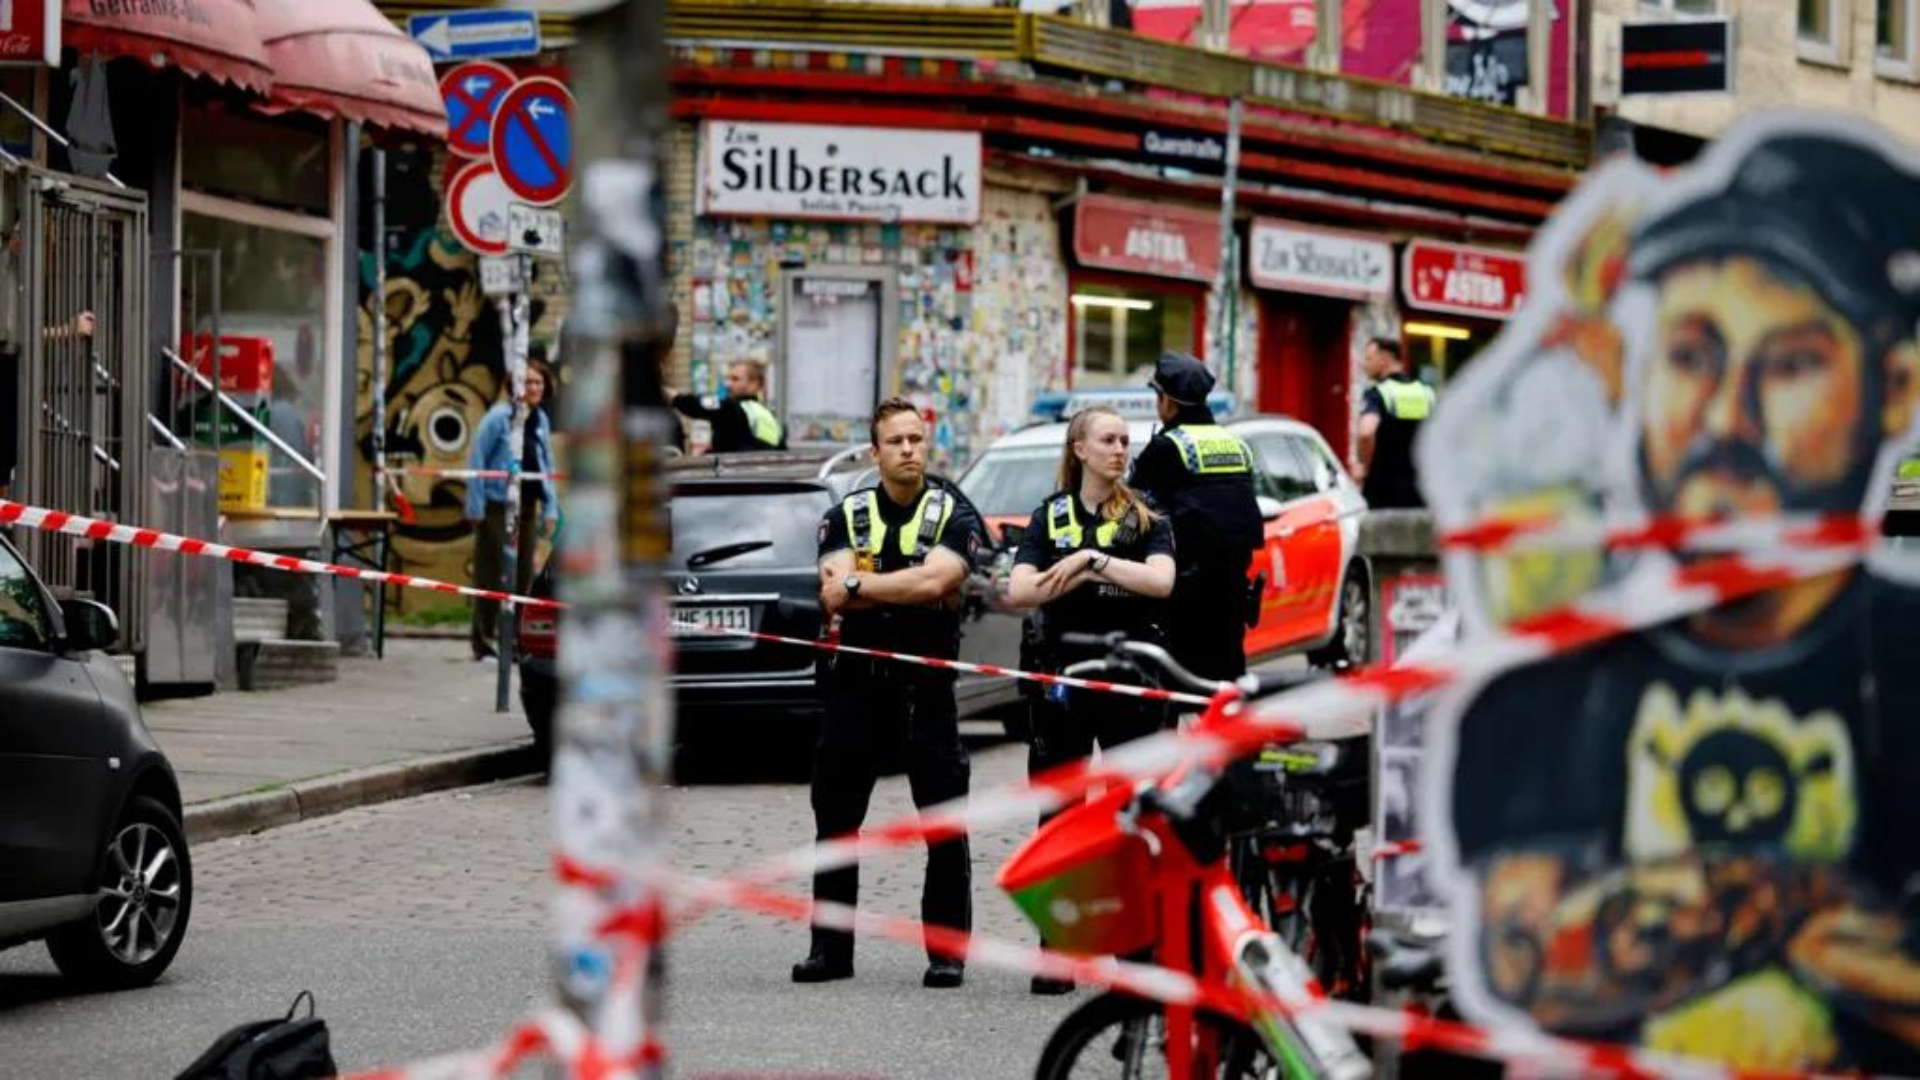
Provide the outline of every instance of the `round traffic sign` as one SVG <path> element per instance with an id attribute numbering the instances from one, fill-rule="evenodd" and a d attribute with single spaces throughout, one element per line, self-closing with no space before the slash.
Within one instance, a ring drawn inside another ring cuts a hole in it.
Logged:
<path id="1" fill-rule="evenodd" d="M 496 106 L 490 142 L 490 159 L 500 177 L 521 201 L 532 205 L 549 205 L 564 199 L 571 182 L 571 124 L 574 102 L 565 85 L 549 77 L 532 77 L 521 80 L 508 90 Z"/>
<path id="2" fill-rule="evenodd" d="M 488 156 L 488 142 L 497 104 L 516 80 L 516 75 L 502 64 L 481 60 L 458 64 L 439 79 L 439 88 L 448 116 L 448 147 L 451 152 L 467 157 L 484 158 Z"/>
<path id="3" fill-rule="evenodd" d="M 464 246 L 481 255 L 499 255 L 508 252 L 508 215 L 514 196 L 488 161 L 472 161 L 458 171 L 448 187 L 446 199 L 447 215 L 452 231 Z"/>

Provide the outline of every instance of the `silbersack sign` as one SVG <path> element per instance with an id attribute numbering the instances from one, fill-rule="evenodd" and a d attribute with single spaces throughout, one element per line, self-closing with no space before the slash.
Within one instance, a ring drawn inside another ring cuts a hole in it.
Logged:
<path id="1" fill-rule="evenodd" d="M 1390 243 L 1377 237 L 1269 219 L 1254 219 L 1250 234 L 1249 273 L 1252 284 L 1261 288 L 1358 300 L 1382 300 L 1392 296 L 1394 259 Z"/>
<path id="2" fill-rule="evenodd" d="M 962 132 L 721 121 L 708 121 L 702 128 L 700 212 L 706 214 L 970 224 L 980 217 L 982 181 L 982 142 L 977 132 Z"/>

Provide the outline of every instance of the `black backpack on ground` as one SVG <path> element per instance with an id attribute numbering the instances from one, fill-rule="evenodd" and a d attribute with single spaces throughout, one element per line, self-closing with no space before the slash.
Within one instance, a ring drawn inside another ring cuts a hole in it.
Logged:
<path id="1" fill-rule="evenodd" d="M 339 1075 L 330 1051 L 329 1033 L 325 1022 L 316 1016 L 313 994 L 303 990 L 294 1000 L 285 1017 L 243 1024 L 230 1030 L 179 1075 L 176 1080 L 329 1080 Z M 303 999 L 308 1007 L 305 1017 L 296 1018 Z"/>

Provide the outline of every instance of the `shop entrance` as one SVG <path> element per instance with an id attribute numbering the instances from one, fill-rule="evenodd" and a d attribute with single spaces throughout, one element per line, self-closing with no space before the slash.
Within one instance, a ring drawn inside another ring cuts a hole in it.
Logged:
<path id="1" fill-rule="evenodd" d="M 1264 294 L 1260 312 L 1259 365 L 1259 411 L 1286 414 L 1315 427 L 1332 446 L 1344 452 L 1348 444 L 1351 409 L 1350 301 L 1293 293 Z"/>
<path id="2" fill-rule="evenodd" d="M 879 399 L 895 392 L 898 385 L 891 329 L 893 316 L 887 301 L 887 284 L 881 272 L 854 268 L 789 274 L 785 279 L 782 333 L 782 363 L 769 373 L 768 395 L 787 422 L 790 441 L 847 443 L 867 440 L 866 426 Z"/>

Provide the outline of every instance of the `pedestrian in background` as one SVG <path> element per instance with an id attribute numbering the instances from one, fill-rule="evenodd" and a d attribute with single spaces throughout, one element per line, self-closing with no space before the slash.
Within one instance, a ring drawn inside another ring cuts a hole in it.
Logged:
<path id="1" fill-rule="evenodd" d="M 880 485 L 851 493 L 821 521 L 819 547 L 823 618 L 840 617 L 841 643 L 953 659 L 959 654 L 961 592 L 980 547 L 983 526 L 964 500 L 926 477 L 928 426 L 910 402 L 894 397 L 877 406 L 870 423 L 871 451 Z M 823 842 L 859 833 L 877 776 L 903 755 L 913 802 L 922 809 L 965 797 L 970 784 L 970 762 L 959 735 L 953 672 L 836 653 L 822 670 L 827 707 L 816 752 L 811 791 L 817 838 Z M 930 842 L 922 898 L 922 921 L 927 927 L 970 933 L 970 850 L 965 833 Z M 794 983 L 818 983 L 853 976 L 853 933 L 815 922 L 809 956 L 791 970 Z M 814 903 L 857 904 L 858 867 L 850 866 L 816 874 L 813 885 Z M 937 954 L 929 941 L 924 987 L 957 988 L 964 980 L 964 958 Z"/>
<path id="2" fill-rule="evenodd" d="M 1244 634 L 1258 608 L 1247 578 L 1253 554 L 1264 545 L 1263 525 L 1253 486 L 1253 456 L 1242 439 L 1217 424 L 1206 402 L 1216 380 L 1201 362 L 1182 353 L 1163 352 L 1151 382 L 1162 427 L 1142 451 L 1133 469 L 1132 484 L 1170 517 L 1177 555 L 1177 574 L 1171 605 L 1171 652 L 1182 665 L 1201 677 L 1230 680 L 1246 673 Z"/>
<path id="3" fill-rule="evenodd" d="M 688 393 L 672 394 L 670 400 L 674 410 L 688 417 L 708 421 L 711 425 L 710 451 L 720 453 L 777 450 L 787 449 L 785 435 L 778 417 L 761 400 L 765 384 L 766 366 L 758 361 L 739 361 L 728 366 L 724 384 L 725 396 L 698 396 Z"/>
<path id="4" fill-rule="evenodd" d="M 1353 474 L 1360 483 L 1370 509 L 1423 508 L 1425 503 L 1419 489 L 1413 445 L 1421 424 L 1430 416 L 1437 401 L 1434 390 L 1408 372 L 1398 340 L 1388 337 L 1370 339 L 1362 358 L 1363 371 L 1375 383 L 1363 393 Z"/>
<path id="5" fill-rule="evenodd" d="M 518 461 L 519 472 L 539 474 L 539 480 L 522 480 L 518 524 L 516 581 L 510 586 L 503 582 L 508 482 L 503 476 L 468 479 L 465 517 L 476 527 L 473 561 L 475 587 L 510 591 L 525 596 L 532 582 L 537 539 L 551 537 L 558 515 L 557 496 L 550 477 L 554 470 L 548 419 L 541 407 L 551 372 L 541 360 L 528 361 L 521 401 L 528 407 L 520 447 L 512 446 L 513 403 L 510 399 L 511 380 L 502 382 L 503 398 L 484 415 L 471 446 L 468 464 L 472 469 L 505 473 Z M 470 644 L 475 660 L 495 657 L 500 603 L 476 598 L 473 602 Z"/>
<path id="6" fill-rule="evenodd" d="M 1166 603 L 1175 583 L 1174 540 L 1170 523 L 1124 483 L 1131 445 L 1127 422 L 1113 409 L 1093 406 L 1077 413 L 1069 425 L 1058 473 L 1059 490 L 1034 511 L 1021 541 L 1009 587 L 1009 599 L 1016 608 L 1040 608 L 1046 670 L 1057 674 L 1076 661 L 1104 655 L 1103 650 L 1064 645 L 1063 634 L 1121 632 L 1133 640 L 1165 644 Z M 1028 778 L 1092 753 L 1096 741 L 1103 751 L 1159 730 L 1166 713 L 1162 705 L 1129 697 L 1089 693 L 1056 686 L 1033 708 L 1028 761 Z M 1029 989 L 1038 995 L 1071 992 L 1073 982 L 1035 975 Z"/>

